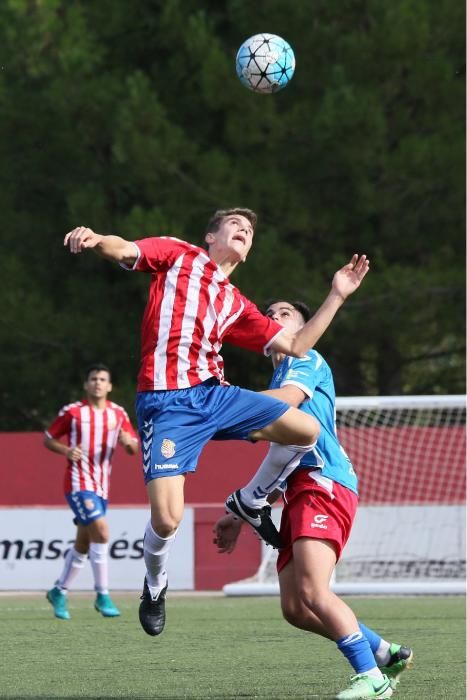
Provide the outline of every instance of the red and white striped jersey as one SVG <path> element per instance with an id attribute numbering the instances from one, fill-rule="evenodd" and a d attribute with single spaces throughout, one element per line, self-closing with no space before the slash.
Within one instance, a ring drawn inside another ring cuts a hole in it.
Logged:
<path id="1" fill-rule="evenodd" d="M 82 453 L 82 458 L 77 461 L 68 461 L 64 482 L 64 488 L 65 494 L 84 490 L 91 491 L 104 498 L 108 498 L 112 454 L 116 446 L 120 430 L 124 430 L 136 438 L 136 433 L 124 408 L 107 400 L 105 409 L 97 409 L 91 406 L 86 399 L 63 407 L 56 418 L 46 431 L 46 435 L 50 438 L 58 439 L 66 434 L 70 447 L 80 446 Z"/>
<path id="2" fill-rule="evenodd" d="M 139 255 L 132 269 L 152 273 L 147 305 L 143 317 L 141 333 L 141 366 L 138 378 L 138 391 L 146 391 L 189 388 L 213 377 L 224 382 L 224 363 L 220 351 L 224 340 L 247 349 L 266 354 L 271 343 L 283 329 L 279 324 L 263 315 L 258 308 L 234 287 L 218 265 L 210 258 L 205 250 L 179 239 L 168 237 L 155 237 L 134 241 Z"/>

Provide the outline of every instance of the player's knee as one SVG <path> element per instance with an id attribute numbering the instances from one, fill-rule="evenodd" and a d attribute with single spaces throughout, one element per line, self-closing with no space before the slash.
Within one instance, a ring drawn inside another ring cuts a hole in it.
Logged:
<path id="1" fill-rule="evenodd" d="M 177 530 L 180 524 L 180 520 L 170 514 L 163 514 L 159 513 L 156 518 L 153 515 L 151 518 L 151 524 L 153 529 L 158 536 L 165 539 L 173 535 Z"/>
<path id="2" fill-rule="evenodd" d="M 305 607 L 314 612 L 316 612 L 316 608 L 319 607 L 320 592 L 316 587 L 308 583 L 303 583 L 299 588 L 299 596 L 300 600 Z"/>
<path id="3" fill-rule="evenodd" d="M 311 443 L 315 443 L 318 438 L 320 431 L 320 427 L 319 423 L 313 416 L 305 414 L 302 411 L 301 413 L 307 419 L 300 424 L 301 432 L 295 444 L 303 446 L 310 445 Z"/>
<path id="4" fill-rule="evenodd" d="M 296 605 L 295 605 L 290 601 L 282 601 L 281 606 L 282 613 L 283 617 L 287 622 L 293 626 L 300 627 L 301 621 L 299 611 Z"/>
<path id="5" fill-rule="evenodd" d="M 105 544 L 109 542 L 109 531 L 107 523 L 105 519 L 100 519 L 91 523 L 88 530 L 88 535 L 90 542 Z"/>
<path id="6" fill-rule="evenodd" d="M 307 608 L 320 618 L 323 610 L 327 610 L 329 606 L 329 599 L 332 594 L 329 588 L 324 585 L 318 586 L 305 585 L 300 588 L 299 595 L 302 602 Z"/>

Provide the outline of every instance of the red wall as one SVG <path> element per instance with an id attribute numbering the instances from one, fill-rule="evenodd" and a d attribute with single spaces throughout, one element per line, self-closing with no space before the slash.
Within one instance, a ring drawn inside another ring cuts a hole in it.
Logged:
<path id="1" fill-rule="evenodd" d="M 195 505 L 195 590 L 217 590 L 227 583 L 252 576 L 259 567 L 261 553 L 260 542 L 249 528 L 243 528 L 236 550 L 230 555 L 219 555 L 213 543 L 213 525 L 224 513 L 223 502 L 228 494 L 248 481 L 266 451 L 266 445 L 237 442 L 228 444 L 224 442 L 210 442 L 203 452 L 196 474 L 187 474 L 185 493 L 187 504 Z M 62 485 L 66 462 L 64 458 L 49 451 L 42 445 L 43 433 L 0 433 L 0 507 L 43 506 L 65 506 Z M 147 501 L 140 460 L 140 456 L 130 457 L 119 446 L 114 454 L 110 498 L 110 505 L 146 505 Z"/>
<path id="2" fill-rule="evenodd" d="M 360 502 L 447 503 L 463 502 L 465 498 L 465 429 L 458 427 L 444 429 L 430 428 L 412 428 L 405 432 L 400 429 L 340 429 L 340 437 L 357 469 L 361 486 Z M 195 589 L 219 589 L 226 583 L 254 575 L 260 560 L 260 544 L 249 528 L 244 527 L 236 551 L 230 555 L 218 555 L 212 541 L 212 526 L 223 513 L 223 502 L 228 494 L 248 481 L 266 452 L 266 445 L 237 442 L 210 442 L 203 451 L 196 474 L 188 474 L 185 487 L 186 503 L 195 506 Z M 43 433 L 0 433 L 0 507 L 37 506 L 61 507 L 65 504 L 62 485 L 65 466 L 65 459 L 49 451 L 42 445 Z M 147 502 L 139 456 L 131 458 L 119 447 L 114 455 L 110 499 L 111 505 L 146 505 Z"/>
<path id="3" fill-rule="evenodd" d="M 42 445 L 43 433 L 0 433 L 0 506 L 53 505 L 64 505 L 62 482 L 66 463 L 64 458 L 49 451 Z M 231 491 L 243 485 L 254 472 L 266 451 L 265 443 L 252 444 L 241 441 L 229 442 L 212 442 L 207 445 L 201 457 L 196 474 L 188 474 L 186 479 L 185 498 L 187 504 L 222 504 Z M 114 456 L 110 495 L 110 503 L 116 505 L 147 504 L 140 459 L 139 455 L 131 458 L 118 446 Z"/>

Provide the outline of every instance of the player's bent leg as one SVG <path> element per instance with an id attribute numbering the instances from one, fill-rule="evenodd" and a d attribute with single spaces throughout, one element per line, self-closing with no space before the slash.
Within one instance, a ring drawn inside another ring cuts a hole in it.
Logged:
<path id="1" fill-rule="evenodd" d="M 279 549 L 284 545 L 271 517 L 271 510 L 266 497 L 279 488 L 299 464 L 302 458 L 315 445 L 283 445 L 276 443 L 271 443 L 267 455 L 250 481 L 243 488 L 236 491 L 229 496 L 225 503 L 227 511 L 248 523 L 265 542 Z"/>
<path id="2" fill-rule="evenodd" d="M 77 523 L 76 537 L 74 545 L 76 551 L 83 555 L 87 555 L 89 551 L 90 539 L 89 531 L 87 526 Z"/>
<path id="3" fill-rule="evenodd" d="M 94 578 L 94 584 L 96 595 L 94 606 L 95 610 L 100 613 L 103 617 L 112 618 L 120 616 L 120 612 L 110 596 L 109 591 L 108 560 L 108 553 L 109 529 L 106 517 L 103 516 L 91 522 L 84 528 L 87 532 L 89 539 L 89 556 Z"/>
<path id="4" fill-rule="evenodd" d="M 284 445 L 290 445 L 307 446 L 315 443 L 319 435 L 320 429 L 318 421 L 312 416 L 294 407 L 290 407 L 287 411 L 274 421 L 268 425 L 251 433 L 250 438 L 254 440 L 266 440 Z"/>
<path id="5" fill-rule="evenodd" d="M 55 586 L 47 594 L 47 598 L 54 608 L 55 616 L 61 619 L 70 619 L 70 615 L 67 608 L 68 600 L 67 591 L 83 568 L 86 562 L 89 545 L 89 539 L 84 526 L 78 524 L 75 543 L 67 552 L 62 570 L 59 577 L 55 582 Z"/>
<path id="6" fill-rule="evenodd" d="M 368 640 L 359 628 L 358 622 L 352 610 L 330 590 L 330 579 L 337 560 L 336 545 L 328 540 L 301 537 L 293 542 L 293 555 L 297 580 L 297 591 L 302 602 L 321 620 L 329 635 L 336 643 L 338 649 L 345 657 L 356 673 L 352 678 L 350 687 L 338 694 L 339 700 L 379 697 L 386 698 L 391 697 L 392 691 L 388 678 L 381 673 L 376 661 Z"/>
<path id="7" fill-rule="evenodd" d="M 413 651 L 411 648 L 393 643 L 390 646 L 390 659 L 386 665 L 380 667 L 383 674 L 385 674 L 389 679 L 392 690 L 395 690 L 400 681 L 400 677 L 403 672 L 412 668 L 414 663 L 414 656 Z"/>
<path id="8" fill-rule="evenodd" d="M 279 550 L 283 546 L 283 542 L 271 516 L 271 508 L 269 505 L 253 508 L 246 505 L 242 499 L 241 490 L 237 490 L 230 495 L 225 502 L 226 512 L 232 514 L 234 518 L 243 520 L 249 524 L 254 530 L 257 535 L 267 544 Z"/>
<path id="9" fill-rule="evenodd" d="M 173 535 L 177 530 L 182 519 L 184 510 L 184 489 L 185 477 L 183 473 L 175 476 L 170 476 L 153 479 L 147 483 L 146 487 L 151 509 L 151 524 L 155 532 L 162 538 L 167 538 Z"/>
<path id="10" fill-rule="evenodd" d="M 147 525 L 145 533 L 143 549 L 147 572 L 145 577 L 139 610 L 140 623 L 146 633 L 152 636 L 157 636 L 164 630 L 166 618 L 165 603 L 168 584 L 166 567 L 171 547 L 175 539 L 179 524 L 183 516 L 184 504 L 184 475 L 178 475 L 171 477 L 163 477 L 151 480 L 147 485 L 148 496 L 151 504 L 151 520 Z"/>
<path id="11" fill-rule="evenodd" d="M 89 545 L 91 542 L 100 543 L 108 543 L 110 535 L 108 523 L 106 517 L 102 516 L 93 521 L 86 526 L 78 525 L 78 535 L 81 539 L 81 531 L 84 530 L 87 535 Z"/>
<path id="12" fill-rule="evenodd" d="M 279 581 L 281 608 L 284 619 L 290 624 L 302 630 L 317 634 L 325 638 L 332 640 L 331 636 L 321 621 L 309 608 L 305 606 L 300 598 L 297 590 L 293 558 L 280 570 L 278 575 Z"/>
<path id="13" fill-rule="evenodd" d="M 293 556 L 296 578 L 296 584 L 298 595 L 304 606 L 310 609 L 321 621 L 330 636 L 334 641 L 351 634 L 359 629 L 358 622 L 352 610 L 337 596 L 330 589 L 330 580 L 336 564 L 336 555 L 333 544 L 329 541 L 318 539 L 301 537 L 293 543 Z"/>

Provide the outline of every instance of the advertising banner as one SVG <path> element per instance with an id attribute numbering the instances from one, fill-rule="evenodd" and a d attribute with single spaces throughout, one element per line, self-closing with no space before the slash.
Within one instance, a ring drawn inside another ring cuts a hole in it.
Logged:
<path id="1" fill-rule="evenodd" d="M 67 508 L 0 508 L 0 590 L 43 590 L 50 589 L 61 572 L 65 555 L 74 540 L 75 532 L 71 511 Z M 145 571 L 142 546 L 144 532 L 149 516 L 149 509 L 145 507 L 118 508 L 113 506 L 107 513 L 110 531 L 109 554 L 109 577 L 111 590 L 141 590 Z M 170 554 L 170 589 L 192 590 L 194 586 L 194 517 L 193 508 L 187 507 L 173 547 Z M 93 590 L 93 581 L 89 560 L 75 581 L 74 590 Z"/>

